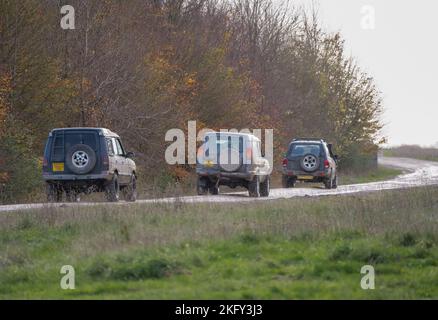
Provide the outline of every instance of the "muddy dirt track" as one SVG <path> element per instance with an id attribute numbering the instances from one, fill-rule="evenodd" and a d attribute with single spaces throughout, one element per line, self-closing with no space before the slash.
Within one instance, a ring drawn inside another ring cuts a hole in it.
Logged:
<path id="1" fill-rule="evenodd" d="M 336 195 L 384 190 L 405 188 L 429 185 L 438 185 L 438 162 L 434 162 L 404 158 L 380 157 L 379 164 L 389 167 L 404 169 L 405 173 L 393 179 L 385 181 L 350 185 L 340 185 L 337 189 L 331 190 L 327 190 L 323 188 L 295 188 L 289 189 L 277 188 L 271 189 L 270 196 L 265 198 L 249 198 L 247 192 L 240 192 L 226 193 L 215 196 L 187 196 L 175 198 L 139 199 L 136 203 L 158 203 L 179 201 L 191 203 L 213 202 L 218 203 L 235 202 L 262 201 L 298 197 L 309 196 L 314 197 L 328 195 Z M 122 201 L 120 202 L 111 204 L 98 202 L 62 203 L 49 204 L 45 203 L 40 203 L 9 205 L 4 205 L 0 206 L 0 212 L 13 211 L 17 211 L 29 209 L 36 209 L 51 206 L 61 207 L 70 206 L 116 205 L 122 206 L 127 204 Z"/>

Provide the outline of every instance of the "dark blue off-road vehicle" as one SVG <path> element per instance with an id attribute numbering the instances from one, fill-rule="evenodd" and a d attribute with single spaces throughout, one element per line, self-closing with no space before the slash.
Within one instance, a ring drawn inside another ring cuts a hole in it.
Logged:
<path id="1" fill-rule="evenodd" d="M 61 202 L 65 193 L 67 201 L 78 201 L 80 193 L 88 194 L 92 192 L 105 192 L 108 201 L 118 201 L 122 192 L 126 201 L 136 201 L 136 181 L 137 177 L 136 166 L 132 159 L 133 153 L 125 151 L 120 138 L 116 133 L 104 128 L 94 128 L 81 127 L 77 128 L 62 128 L 54 129 L 50 132 L 45 147 L 43 165 L 43 177 L 46 182 L 48 202 Z"/>

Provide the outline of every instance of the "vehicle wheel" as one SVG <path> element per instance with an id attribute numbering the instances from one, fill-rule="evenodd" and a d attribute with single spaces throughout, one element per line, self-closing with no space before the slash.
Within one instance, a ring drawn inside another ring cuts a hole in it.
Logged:
<path id="1" fill-rule="evenodd" d="M 335 189 L 338 187 L 338 178 L 336 174 L 334 180 L 332 184 L 332 188 Z"/>
<path id="2" fill-rule="evenodd" d="M 296 182 L 294 178 L 287 176 L 283 175 L 282 178 L 282 187 L 285 188 L 291 188 L 295 187 L 295 182 Z"/>
<path id="3" fill-rule="evenodd" d="M 62 200 L 62 190 L 58 185 L 50 183 L 47 183 L 46 186 L 47 201 L 50 202 L 61 202 Z"/>
<path id="4" fill-rule="evenodd" d="M 136 183 L 136 179 L 135 175 L 132 175 L 131 178 L 130 184 L 126 186 L 123 190 L 123 193 L 125 201 L 134 202 L 136 201 L 137 197 Z"/>
<path id="5" fill-rule="evenodd" d="M 259 176 L 256 175 L 248 184 L 248 188 L 249 196 L 252 197 L 260 197 L 260 183 Z"/>
<path id="6" fill-rule="evenodd" d="M 332 189 L 333 187 L 333 180 L 331 177 L 327 179 L 324 182 L 325 188 L 328 189 Z"/>
<path id="7" fill-rule="evenodd" d="M 307 172 L 311 172 L 316 171 L 319 167 L 320 162 L 318 157 L 312 154 L 307 154 L 303 156 L 300 161 L 300 165 L 303 170 Z"/>
<path id="8" fill-rule="evenodd" d="M 115 202 L 119 201 L 120 195 L 120 187 L 118 181 L 118 177 L 116 173 L 115 172 L 111 181 L 105 188 L 105 192 L 107 201 L 114 202 Z"/>
<path id="9" fill-rule="evenodd" d="M 268 175 L 263 183 L 260 183 L 260 196 L 264 197 L 268 197 L 270 192 L 270 178 Z"/>
<path id="10" fill-rule="evenodd" d="M 219 193 L 219 187 L 214 184 L 215 185 L 211 185 L 209 188 L 210 193 L 213 195 L 218 195 Z"/>
<path id="11" fill-rule="evenodd" d="M 243 160 L 241 155 L 239 151 L 233 148 L 229 148 L 231 149 L 226 149 L 226 152 L 221 152 L 219 155 L 219 164 L 222 169 L 227 172 L 234 172 L 239 170 L 243 163 Z"/>
<path id="12" fill-rule="evenodd" d="M 73 173 L 78 174 L 85 174 L 91 171 L 95 167 L 96 163 L 96 155 L 94 150 L 90 146 L 83 144 L 78 144 L 71 147 L 68 151 L 66 157 L 66 165 Z"/>
<path id="13" fill-rule="evenodd" d="M 209 189 L 208 186 L 209 182 L 206 178 L 202 178 L 198 177 L 197 182 L 197 194 L 200 195 L 205 195 L 207 194 Z"/>
<path id="14" fill-rule="evenodd" d="M 67 202 L 79 202 L 80 200 L 80 196 L 78 192 L 76 190 L 72 189 L 67 189 L 65 193 L 66 193 L 66 198 Z"/>

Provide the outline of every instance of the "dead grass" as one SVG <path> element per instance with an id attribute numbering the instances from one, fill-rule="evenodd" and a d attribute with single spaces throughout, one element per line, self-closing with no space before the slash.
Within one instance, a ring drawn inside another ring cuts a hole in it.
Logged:
<path id="1" fill-rule="evenodd" d="M 72 207 L 56 208 L 48 206 L 40 210 L 3 213 L 0 218 L 0 298 L 71 299 L 109 299 L 114 298 L 135 299 L 262 299 L 391 298 L 437 298 L 436 274 L 438 234 L 438 187 L 424 187 L 415 189 L 386 191 L 364 194 L 281 200 L 234 204 L 185 204 L 181 202 L 162 204 L 101 204 L 90 207 Z M 375 265 L 378 276 L 378 290 L 364 291 L 359 286 L 360 269 L 363 264 Z M 77 290 L 60 290 L 59 285 L 59 267 L 67 264 L 75 266 Z"/>
<path id="2" fill-rule="evenodd" d="M 247 204 L 185 204 L 181 202 L 170 204 L 150 204 L 102 205 L 90 207 L 45 208 L 40 210 L 6 213 L 0 215 L 0 234 L 12 229 L 69 232 L 74 234 L 70 251 L 73 256 L 91 256 L 97 253 L 125 250 L 134 247 L 148 247 L 216 239 L 227 239 L 243 234 L 283 236 L 288 238 L 305 236 L 316 237 L 329 233 L 351 231 L 372 235 L 391 233 L 403 234 L 407 233 L 438 234 L 438 186 L 397 191 L 389 191 L 367 194 L 293 199 L 262 202 Z"/>

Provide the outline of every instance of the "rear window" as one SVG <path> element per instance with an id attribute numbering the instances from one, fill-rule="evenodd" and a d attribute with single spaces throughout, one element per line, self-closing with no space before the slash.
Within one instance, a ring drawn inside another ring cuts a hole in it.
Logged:
<path id="1" fill-rule="evenodd" d="M 216 149 L 219 153 L 222 150 L 226 150 L 229 148 L 237 150 L 241 153 L 243 152 L 244 145 L 244 141 L 242 137 L 240 136 L 232 136 L 224 134 L 217 134 L 216 137 L 212 135 L 207 135 L 205 139 L 205 141 L 208 145 L 209 141 L 211 143 L 214 141 L 216 144 Z M 209 156 L 210 150 L 213 146 L 209 145 L 206 151 L 206 156 Z"/>
<path id="2" fill-rule="evenodd" d="M 290 156 L 302 156 L 308 154 L 312 154 L 316 156 L 320 156 L 321 152 L 321 146 L 317 144 L 292 144 L 290 152 Z"/>
<path id="3" fill-rule="evenodd" d="M 61 130 L 55 133 L 53 142 L 52 161 L 63 161 L 65 155 L 71 147 L 77 144 L 85 144 L 91 147 L 92 149 L 97 151 L 97 144 L 98 142 L 97 137 L 97 133 L 93 132 L 71 132 L 65 131 L 64 134 Z"/>
<path id="4" fill-rule="evenodd" d="M 96 133 L 66 133 L 65 136 L 65 145 L 67 150 L 73 146 L 77 144 L 84 144 L 89 146 L 94 150 L 98 149 L 97 148 L 97 137 Z"/>

